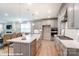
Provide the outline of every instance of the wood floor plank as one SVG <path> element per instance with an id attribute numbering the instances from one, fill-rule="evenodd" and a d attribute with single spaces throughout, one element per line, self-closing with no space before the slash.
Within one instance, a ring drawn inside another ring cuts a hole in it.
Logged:
<path id="1" fill-rule="evenodd" d="M 41 43 L 41 48 L 39 50 L 39 54 L 38 52 L 37 56 L 57 56 L 58 55 L 56 50 L 54 41 L 44 40 L 42 40 Z"/>

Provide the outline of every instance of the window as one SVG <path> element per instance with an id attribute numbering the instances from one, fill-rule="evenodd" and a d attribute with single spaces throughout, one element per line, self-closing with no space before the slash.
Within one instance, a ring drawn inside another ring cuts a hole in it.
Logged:
<path id="1" fill-rule="evenodd" d="M 3 30 L 3 24 L 0 24 L 0 34 Z"/>
<path id="2" fill-rule="evenodd" d="M 31 23 L 29 22 L 25 23 L 22 23 L 21 26 L 21 32 L 31 33 Z"/>

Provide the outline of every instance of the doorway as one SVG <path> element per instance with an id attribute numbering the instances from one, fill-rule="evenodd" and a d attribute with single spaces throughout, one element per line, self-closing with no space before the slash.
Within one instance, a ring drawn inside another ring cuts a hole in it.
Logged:
<path id="1" fill-rule="evenodd" d="M 50 40 L 51 36 L 51 26 L 49 25 L 43 25 L 42 28 L 42 39 L 45 40 Z"/>

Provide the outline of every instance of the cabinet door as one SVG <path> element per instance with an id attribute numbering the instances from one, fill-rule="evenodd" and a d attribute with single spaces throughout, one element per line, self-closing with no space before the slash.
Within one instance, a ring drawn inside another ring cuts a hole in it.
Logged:
<path id="1" fill-rule="evenodd" d="M 30 54 L 30 47 L 29 49 L 30 44 L 28 43 L 21 43 L 21 54 L 24 56 L 29 56 Z"/>
<path id="2" fill-rule="evenodd" d="M 79 3 L 75 3 L 74 6 L 74 25 L 75 23 L 74 27 L 79 29 Z"/>
<path id="3" fill-rule="evenodd" d="M 73 4 L 68 4 L 67 10 L 68 16 L 68 28 L 74 28 L 74 17 L 73 19 L 74 15 L 74 10 L 73 12 L 74 8 Z"/>
<path id="4" fill-rule="evenodd" d="M 21 55 L 21 52 L 20 49 L 21 51 L 20 47 L 20 43 L 14 43 L 13 47 L 14 55 Z"/>

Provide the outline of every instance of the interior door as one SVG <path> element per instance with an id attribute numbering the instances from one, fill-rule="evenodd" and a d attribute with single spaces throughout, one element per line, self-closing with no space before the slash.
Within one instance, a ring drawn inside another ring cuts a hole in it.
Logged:
<path id="1" fill-rule="evenodd" d="M 43 33 L 42 31 L 42 36 L 44 40 L 50 40 L 51 36 L 51 26 L 49 25 L 43 25 L 42 27 Z"/>

